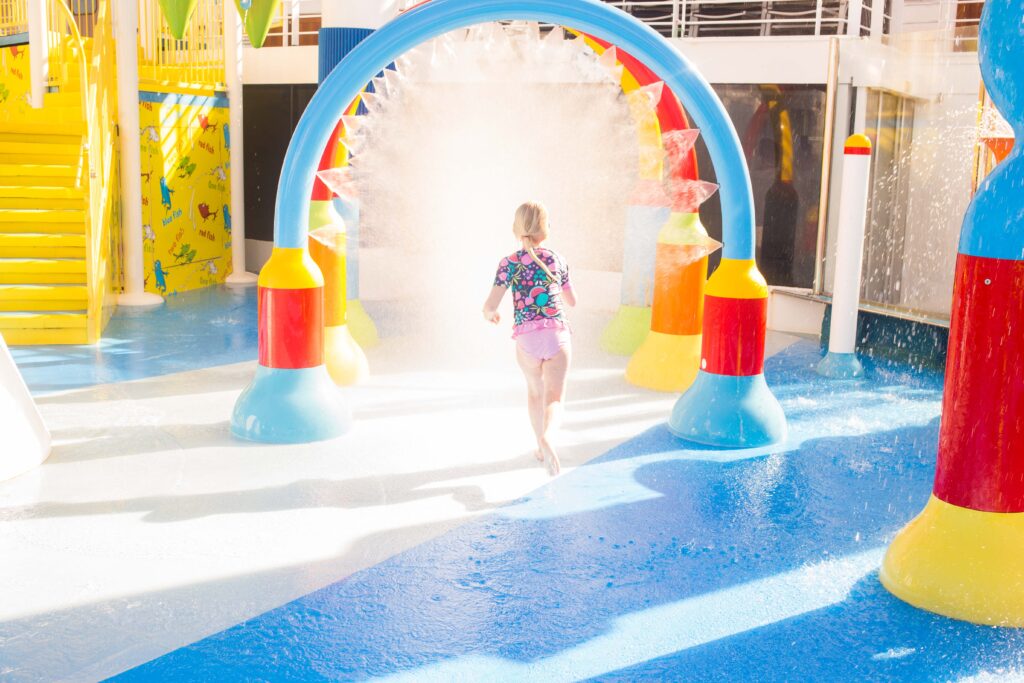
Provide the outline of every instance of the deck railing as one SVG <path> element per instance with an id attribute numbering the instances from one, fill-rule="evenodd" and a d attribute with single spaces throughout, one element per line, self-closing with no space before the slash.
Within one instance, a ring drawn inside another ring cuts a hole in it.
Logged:
<path id="1" fill-rule="evenodd" d="M 28 23 L 25 0 L 0 0 L 0 38 L 13 35 L 26 34 L 28 31 Z"/>
<path id="2" fill-rule="evenodd" d="M 263 47 L 271 47 L 317 45 L 321 23 L 321 0 L 282 0 Z M 243 45 L 250 46 L 248 36 L 243 36 Z"/>
<path id="3" fill-rule="evenodd" d="M 140 42 L 139 80 L 141 89 L 166 90 L 223 90 L 225 86 L 224 59 L 223 0 L 199 0 L 194 14 L 186 29 L 183 40 L 176 40 L 171 34 L 157 0 L 139 0 Z"/>

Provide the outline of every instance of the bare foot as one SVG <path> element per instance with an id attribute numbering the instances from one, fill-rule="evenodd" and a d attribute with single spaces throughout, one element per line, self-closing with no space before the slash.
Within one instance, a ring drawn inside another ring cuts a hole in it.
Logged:
<path id="1" fill-rule="evenodd" d="M 541 444 L 541 451 L 543 451 L 545 465 L 549 475 L 553 477 L 558 475 L 560 472 L 560 461 L 553 447 L 546 441 Z"/>
<path id="2" fill-rule="evenodd" d="M 541 448 L 537 448 L 534 452 L 535 459 L 539 462 L 544 462 L 545 457 L 543 452 Z"/>

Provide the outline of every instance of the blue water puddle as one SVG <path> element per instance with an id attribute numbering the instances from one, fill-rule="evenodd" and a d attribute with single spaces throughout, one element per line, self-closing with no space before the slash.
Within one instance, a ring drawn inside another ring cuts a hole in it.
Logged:
<path id="1" fill-rule="evenodd" d="M 64 345 L 15 347 L 10 349 L 33 395 L 41 395 L 102 384 L 126 381 L 252 360 L 257 358 L 257 312 L 255 287 L 234 288 L 219 286 L 195 290 L 167 297 L 165 305 L 154 309 L 135 309 L 119 308 L 104 331 L 102 342 L 96 345 L 68 346 Z"/>
<path id="2" fill-rule="evenodd" d="M 942 377 L 873 365 L 866 381 L 832 382 L 812 373 L 819 356 L 816 345 L 801 342 L 769 361 L 767 375 L 790 417 L 791 439 L 781 448 L 736 453 L 719 449 L 683 449 L 664 427 L 656 427 L 516 502 L 337 583 L 125 673 L 123 680 L 242 680 L 305 681 L 377 678 L 417 681 L 630 680 L 951 680 L 983 672 L 1004 673 L 1021 668 L 1024 634 L 952 621 L 911 608 L 888 594 L 877 581 L 877 570 L 887 542 L 926 502 L 933 480 Z"/>

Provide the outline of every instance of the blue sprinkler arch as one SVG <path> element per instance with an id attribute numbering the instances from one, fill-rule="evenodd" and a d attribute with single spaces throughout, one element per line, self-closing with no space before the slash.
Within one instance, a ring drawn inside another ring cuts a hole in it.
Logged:
<path id="1" fill-rule="evenodd" d="M 536 21 L 570 26 L 617 45 L 653 70 L 681 100 L 696 126 L 700 128 L 719 182 L 723 217 L 723 258 L 751 261 L 754 257 L 755 235 L 753 199 L 749 173 L 737 134 L 719 98 L 693 65 L 660 34 L 627 14 L 597 0 L 433 0 L 401 15 L 376 31 L 354 48 L 322 83 L 301 118 L 287 150 L 279 183 L 275 220 L 275 248 L 302 248 L 307 242 L 309 200 L 320 156 L 345 108 L 377 73 L 410 49 L 447 32 L 480 23 L 502 20 Z"/>

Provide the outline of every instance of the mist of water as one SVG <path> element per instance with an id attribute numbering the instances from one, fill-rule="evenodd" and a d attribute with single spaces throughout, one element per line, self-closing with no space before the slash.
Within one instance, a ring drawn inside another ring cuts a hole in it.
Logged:
<path id="1" fill-rule="evenodd" d="M 376 93 L 367 98 L 368 115 L 355 122 L 356 133 L 348 144 L 353 153 L 352 180 L 360 198 L 363 271 L 367 280 L 385 279 L 398 302 L 389 327 L 424 340 L 424 352 L 432 356 L 454 346 L 462 354 L 472 354 L 494 336 L 479 314 L 500 259 L 519 247 L 511 232 L 514 211 L 523 201 L 542 201 L 549 209 L 552 233 L 549 245 L 569 260 L 571 272 L 587 269 L 613 271 L 620 268 L 626 205 L 637 176 L 639 148 L 632 118 L 639 106 L 653 107 L 654 97 L 627 97 L 622 93 L 613 54 L 600 58 L 579 39 L 567 39 L 561 29 L 545 32 L 530 24 L 487 24 L 448 34 L 402 56 L 396 69 L 375 80 Z M 510 335 L 511 307 L 505 297 L 501 338 Z"/>

